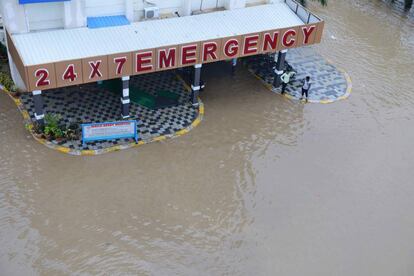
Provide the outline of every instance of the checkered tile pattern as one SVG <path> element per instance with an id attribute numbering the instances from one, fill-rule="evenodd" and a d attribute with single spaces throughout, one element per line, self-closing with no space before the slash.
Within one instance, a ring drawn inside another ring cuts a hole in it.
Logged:
<path id="1" fill-rule="evenodd" d="M 191 125 L 198 114 L 198 108 L 193 106 L 190 102 L 190 94 L 185 88 L 183 81 L 179 79 L 173 70 L 145 75 L 131 77 L 130 84 L 130 88 L 135 87 L 148 93 L 156 95 L 157 91 L 165 90 L 175 93 L 179 95 L 178 105 L 176 106 L 152 110 L 143 106 L 135 104 L 131 102 L 130 108 L 131 120 L 138 120 L 138 129 L 139 139 L 145 141 L 159 136 L 172 134 Z M 115 93 L 108 90 L 94 83 L 80 86 L 76 86 L 44 91 L 43 95 L 43 99 L 45 103 L 45 113 L 60 114 L 62 117 L 62 123 L 69 125 L 74 123 L 78 124 L 82 123 L 114 121 L 123 120 L 121 114 L 121 97 L 122 91 Z M 59 145 L 76 150 L 99 150 L 118 145 L 132 143 L 132 139 L 122 139 L 114 141 L 100 141 L 88 143 L 86 146 L 82 146 L 81 140 L 69 141 L 62 141 Z M 21 101 L 34 122 L 34 106 L 31 93 L 21 95 Z M 54 140 L 52 143 L 58 143 Z"/>
<path id="2" fill-rule="evenodd" d="M 286 57 L 287 61 L 297 73 L 295 77 L 287 87 L 286 92 L 295 98 L 300 99 L 301 93 L 302 81 L 308 74 L 311 78 L 312 86 L 309 92 L 309 100 L 314 101 L 333 101 L 345 95 L 347 91 L 347 81 L 342 73 L 318 54 L 310 47 L 301 48 L 289 50 Z M 274 70 L 275 64 L 273 56 L 265 55 L 260 55 L 244 59 L 245 64 L 248 66 L 249 70 L 258 76 L 267 83 L 272 85 L 274 78 Z M 280 93 L 281 89 L 273 89 Z"/>

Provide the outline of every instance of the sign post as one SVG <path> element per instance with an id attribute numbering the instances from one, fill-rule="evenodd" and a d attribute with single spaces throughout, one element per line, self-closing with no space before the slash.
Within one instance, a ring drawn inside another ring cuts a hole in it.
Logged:
<path id="1" fill-rule="evenodd" d="M 138 143 L 137 122 L 136 120 L 130 120 L 126 121 L 122 121 L 108 122 L 98 123 L 82 124 L 82 143 L 84 147 L 87 142 L 95 141 L 110 140 L 126 138 L 134 138 L 135 142 Z"/>

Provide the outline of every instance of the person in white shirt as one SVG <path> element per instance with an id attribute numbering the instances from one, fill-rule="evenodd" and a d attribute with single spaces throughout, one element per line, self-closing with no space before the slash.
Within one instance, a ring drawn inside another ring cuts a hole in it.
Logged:
<path id="1" fill-rule="evenodd" d="M 284 94 L 288 83 L 290 82 L 290 75 L 286 70 L 286 73 L 285 71 L 283 75 L 282 73 L 281 79 L 282 83 L 282 87 L 281 94 Z"/>
<path id="2" fill-rule="evenodd" d="M 284 94 L 286 90 L 287 85 L 290 83 L 291 79 L 295 76 L 296 72 L 292 70 L 288 71 L 285 71 L 283 75 L 282 73 L 281 79 L 282 83 L 282 89 L 281 94 Z"/>
<path id="3" fill-rule="evenodd" d="M 301 100 L 302 100 L 304 95 L 306 95 L 306 101 L 308 101 L 308 97 L 309 91 L 311 87 L 312 83 L 311 84 L 310 78 L 311 77 L 307 76 L 304 81 L 303 84 L 302 89 L 302 93 Z"/>

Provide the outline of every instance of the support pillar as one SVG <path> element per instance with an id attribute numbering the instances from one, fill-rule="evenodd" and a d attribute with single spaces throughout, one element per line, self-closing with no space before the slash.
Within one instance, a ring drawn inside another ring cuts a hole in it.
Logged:
<path id="1" fill-rule="evenodd" d="M 236 71 L 237 62 L 237 58 L 233 58 L 232 61 L 232 75 L 234 75 Z"/>
<path id="2" fill-rule="evenodd" d="M 198 106 L 198 97 L 201 87 L 200 88 L 201 76 L 201 72 L 202 64 L 197 64 L 195 65 L 194 66 L 194 74 L 193 83 L 191 86 L 192 91 L 191 100 L 192 104 L 196 106 L 197 104 Z"/>
<path id="3" fill-rule="evenodd" d="M 44 102 L 42 96 L 42 91 L 40 90 L 35 90 L 32 92 L 34 105 L 35 113 L 35 118 L 37 122 L 41 125 L 45 124 L 44 123 L 44 116 L 45 118 L 44 111 Z"/>
<path id="4" fill-rule="evenodd" d="M 129 118 L 130 116 L 130 107 L 129 88 L 129 83 L 130 77 L 128 76 L 124 76 L 126 77 L 122 77 L 122 88 L 121 107 L 121 114 L 123 119 Z"/>
<path id="5" fill-rule="evenodd" d="M 284 71 L 286 55 L 287 51 L 286 49 L 278 52 L 275 71 L 275 76 L 273 84 L 274 87 L 276 88 L 280 87 L 281 83 L 281 77 Z M 276 58 L 276 55 L 275 56 Z"/>

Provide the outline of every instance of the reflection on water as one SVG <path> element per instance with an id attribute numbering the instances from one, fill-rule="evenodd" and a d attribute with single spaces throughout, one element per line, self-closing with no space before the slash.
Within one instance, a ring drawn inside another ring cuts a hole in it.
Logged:
<path id="1" fill-rule="evenodd" d="M 99 275 L 386 275 L 412 275 L 414 217 L 412 216 L 414 189 L 412 185 L 414 134 L 411 119 L 414 113 L 413 79 L 414 63 L 414 23 L 412 19 L 378 1 L 358 0 L 346 1 L 332 0 L 327 8 L 311 5 L 327 22 L 325 40 L 316 50 L 349 72 L 353 80 L 354 90 L 349 100 L 329 105 L 305 105 L 271 93 L 241 67 L 233 79 L 228 64 L 206 66 L 203 77 L 208 85 L 202 96 L 206 109 L 205 121 L 185 137 L 130 150 L 91 158 L 77 158 L 63 155 L 47 149 L 32 140 L 22 126 L 22 120 L 11 101 L 4 95 L 0 95 L 0 241 L 0 275 L 51 275 L 74 274 Z"/>

